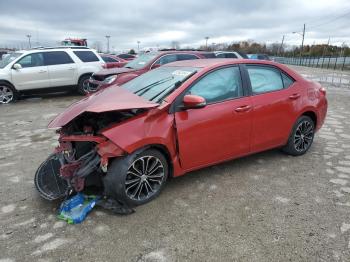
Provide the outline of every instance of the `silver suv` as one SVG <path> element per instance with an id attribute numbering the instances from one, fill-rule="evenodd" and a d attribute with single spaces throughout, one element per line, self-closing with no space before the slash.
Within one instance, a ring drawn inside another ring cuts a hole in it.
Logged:
<path id="1" fill-rule="evenodd" d="M 56 47 L 54 48 L 41 48 L 18 51 L 8 55 L 4 59 L 0 60 L 0 104 L 13 102 L 24 94 L 30 94 L 46 92 L 56 92 L 74 90 L 81 94 L 85 94 L 88 86 L 88 80 L 92 74 L 101 70 L 104 62 L 95 50 L 90 49 L 86 47 Z"/>

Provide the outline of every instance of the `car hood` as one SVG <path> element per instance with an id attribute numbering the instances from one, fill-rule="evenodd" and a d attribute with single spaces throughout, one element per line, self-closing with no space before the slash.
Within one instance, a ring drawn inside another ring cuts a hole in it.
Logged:
<path id="1" fill-rule="evenodd" d="M 123 73 L 127 73 L 137 71 L 136 69 L 127 68 L 123 67 L 119 68 L 115 68 L 105 69 L 101 70 L 94 74 L 97 75 L 103 75 L 105 76 L 110 75 L 114 75 Z"/>
<path id="2" fill-rule="evenodd" d="M 62 113 L 58 115 L 55 119 L 51 121 L 48 127 L 51 128 L 56 128 L 61 127 L 65 125 L 78 116 L 84 112 L 90 112 L 99 113 L 103 112 L 125 110 L 132 109 L 153 108 L 158 106 L 159 104 L 151 102 L 140 97 L 136 95 L 121 87 L 112 86 L 86 97 L 78 102 L 74 103 Z"/>

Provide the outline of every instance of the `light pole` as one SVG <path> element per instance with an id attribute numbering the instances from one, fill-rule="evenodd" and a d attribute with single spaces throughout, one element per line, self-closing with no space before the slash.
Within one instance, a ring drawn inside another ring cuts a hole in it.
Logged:
<path id="1" fill-rule="evenodd" d="M 139 53 L 139 47 L 141 42 L 139 41 L 137 41 L 138 47 L 138 52 L 136 53 Z"/>
<path id="2" fill-rule="evenodd" d="M 301 63 L 301 58 L 303 50 L 304 44 L 305 33 L 305 29 L 306 25 L 304 24 L 303 28 L 303 32 L 301 33 L 297 32 L 293 32 L 294 35 L 296 33 L 302 36 L 302 42 L 300 52 L 300 56 L 299 54 L 300 60 L 300 65 Z"/>
<path id="3" fill-rule="evenodd" d="M 111 52 L 110 51 L 109 48 L 109 41 L 111 36 L 109 35 L 104 36 L 106 37 L 107 41 L 107 53 Z"/>
<path id="4" fill-rule="evenodd" d="M 283 35 L 280 47 L 279 46 L 277 53 L 277 57 L 279 55 L 281 50 L 282 50 L 284 42 L 285 36 L 286 35 Z"/>
<path id="5" fill-rule="evenodd" d="M 25 36 L 28 37 L 29 49 L 31 48 L 31 35 L 29 34 Z"/>
<path id="6" fill-rule="evenodd" d="M 208 39 L 211 37 L 207 36 L 205 37 L 206 43 L 206 51 L 208 48 L 208 44 L 207 46 L 208 42 Z"/>

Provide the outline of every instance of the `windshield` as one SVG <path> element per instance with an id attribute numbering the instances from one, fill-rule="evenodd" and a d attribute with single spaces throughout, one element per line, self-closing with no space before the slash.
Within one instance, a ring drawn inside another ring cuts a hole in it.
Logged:
<path id="1" fill-rule="evenodd" d="M 146 53 L 142 55 L 131 61 L 127 63 L 124 67 L 134 69 L 139 69 L 143 68 L 143 67 L 157 56 L 158 56 L 158 53 Z"/>
<path id="2" fill-rule="evenodd" d="M 185 81 L 194 74 L 198 71 L 198 68 L 186 67 L 160 67 L 160 68 L 150 71 L 126 83 L 122 87 L 150 101 L 158 103 L 160 102 Z"/>
<path id="3" fill-rule="evenodd" d="M 13 61 L 18 57 L 22 55 L 22 53 L 16 53 L 18 52 L 7 55 L 1 60 L 0 61 L 0 68 L 3 68 Z"/>

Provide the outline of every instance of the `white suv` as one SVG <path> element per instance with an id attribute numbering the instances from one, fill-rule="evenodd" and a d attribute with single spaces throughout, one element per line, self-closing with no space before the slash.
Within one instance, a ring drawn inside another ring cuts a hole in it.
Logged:
<path id="1" fill-rule="evenodd" d="M 59 47 L 57 48 L 40 48 L 15 52 L 7 56 L 2 60 L 0 60 L 0 103 L 9 103 L 15 101 L 20 95 L 28 93 L 57 92 L 61 91 L 74 90 L 83 95 L 88 89 L 88 80 L 92 74 L 101 70 L 104 62 L 95 50 L 90 49 L 86 47 Z"/>

